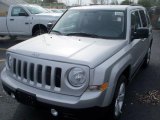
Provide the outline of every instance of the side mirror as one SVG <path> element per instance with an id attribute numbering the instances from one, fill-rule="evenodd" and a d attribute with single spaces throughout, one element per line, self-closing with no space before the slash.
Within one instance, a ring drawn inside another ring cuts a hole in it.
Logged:
<path id="1" fill-rule="evenodd" d="M 19 13 L 19 16 L 27 16 L 25 17 L 30 16 L 26 13 Z"/>
<path id="2" fill-rule="evenodd" d="M 137 32 L 134 32 L 133 37 L 133 39 L 137 39 L 148 38 L 149 36 L 149 29 L 147 28 L 139 28 L 135 31 Z"/>
<path id="3" fill-rule="evenodd" d="M 47 28 L 48 32 L 49 32 L 54 24 L 50 22 L 47 24 Z"/>

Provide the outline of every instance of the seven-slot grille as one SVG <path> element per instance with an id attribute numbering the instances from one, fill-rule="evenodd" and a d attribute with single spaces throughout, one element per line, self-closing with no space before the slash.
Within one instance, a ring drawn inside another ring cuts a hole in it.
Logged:
<path id="1" fill-rule="evenodd" d="M 31 83 L 33 83 L 30 85 L 38 85 L 38 84 L 42 87 L 48 86 L 49 87 L 51 88 L 49 89 L 56 87 L 60 88 L 61 86 L 61 79 L 62 69 L 57 67 L 55 67 L 44 65 L 32 63 L 32 62 L 30 63 L 26 61 L 18 60 L 20 59 L 13 58 L 13 65 L 12 70 L 14 75 L 19 78 L 23 81 L 26 80 L 26 82 Z"/>

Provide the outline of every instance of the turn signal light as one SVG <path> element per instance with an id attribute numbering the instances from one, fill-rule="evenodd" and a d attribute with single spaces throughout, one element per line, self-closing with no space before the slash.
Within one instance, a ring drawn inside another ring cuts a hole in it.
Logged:
<path id="1" fill-rule="evenodd" d="M 103 83 L 102 85 L 97 85 L 91 86 L 88 88 L 92 91 L 97 90 L 103 91 L 102 92 L 106 90 L 108 87 L 108 83 Z"/>
<path id="2" fill-rule="evenodd" d="M 105 91 L 108 87 L 108 83 L 105 83 L 101 85 L 100 89 L 101 91 Z"/>

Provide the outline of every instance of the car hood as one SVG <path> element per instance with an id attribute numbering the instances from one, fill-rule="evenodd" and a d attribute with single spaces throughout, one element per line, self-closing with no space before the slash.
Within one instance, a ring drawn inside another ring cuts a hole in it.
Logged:
<path id="1" fill-rule="evenodd" d="M 42 13 L 38 14 L 35 15 L 39 16 L 44 16 L 46 17 L 49 16 L 47 17 L 52 16 L 59 17 L 63 14 L 59 14 L 55 13 L 57 14 L 53 13 Z"/>
<path id="2" fill-rule="evenodd" d="M 8 51 L 28 56 L 35 57 L 41 59 L 53 60 L 56 61 L 65 62 L 77 64 L 89 66 L 91 68 L 93 68 L 100 64 L 112 56 L 124 47 L 127 42 L 126 40 L 110 40 L 95 38 L 82 37 L 68 36 L 53 35 L 49 34 L 45 34 L 39 36 L 23 42 L 16 45 L 8 49 Z"/>
<path id="3" fill-rule="evenodd" d="M 36 16 L 41 17 L 46 17 L 44 18 L 49 17 L 56 18 L 60 18 L 62 14 L 58 14 L 50 13 L 39 13 L 41 14 L 36 14 Z"/>
<path id="4" fill-rule="evenodd" d="M 51 13 L 54 14 L 56 16 L 60 16 L 64 14 L 62 13 Z"/>

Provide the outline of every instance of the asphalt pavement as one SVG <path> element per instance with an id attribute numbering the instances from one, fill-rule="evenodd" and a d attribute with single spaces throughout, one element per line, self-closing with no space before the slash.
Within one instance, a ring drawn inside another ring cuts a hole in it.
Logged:
<path id="1" fill-rule="evenodd" d="M 120 120 L 159 120 L 160 118 L 160 38 L 160 31 L 154 31 L 154 39 L 152 49 L 151 61 L 149 66 L 145 69 L 141 68 L 131 83 L 128 88 L 125 102 L 124 111 Z M 33 108 L 28 106 L 23 105 L 19 103 L 6 94 L 2 88 L 1 83 L 1 79 L 0 81 L 0 120 L 51 120 L 52 119 L 49 112 L 42 109 Z M 22 42 L 20 37 L 18 40 L 11 40 L 8 38 L 0 38 L 0 72 L 4 65 L 5 55 L 5 53 L 6 49 L 13 45 L 18 44 L 16 43 Z M 70 118 L 66 115 L 63 115 L 59 120 L 66 119 L 70 120 L 75 119 L 79 120 L 78 116 L 77 118 Z M 112 120 L 107 116 L 109 116 L 106 112 L 106 117 L 103 119 L 108 120 Z M 92 120 L 92 116 L 90 116 L 89 120 Z M 95 114 L 97 113 L 92 113 Z"/>

